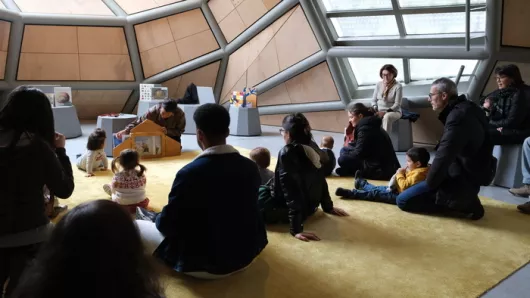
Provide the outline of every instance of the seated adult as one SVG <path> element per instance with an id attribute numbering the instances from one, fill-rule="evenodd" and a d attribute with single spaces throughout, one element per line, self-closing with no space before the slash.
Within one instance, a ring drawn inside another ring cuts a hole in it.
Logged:
<path id="1" fill-rule="evenodd" d="M 530 198 L 530 136 L 524 140 L 522 147 L 522 153 L 521 166 L 523 178 L 523 186 L 519 188 L 513 188 L 509 189 L 510 193 L 516 196 L 527 198 Z M 526 214 L 530 214 L 530 200 L 525 203 L 517 206 L 518 210 Z"/>
<path id="2" fill-rule="evenodd" d="M 399 162 L 393 148 L 391 140 L 387 133 L 381 127 L 382 120 L 369 109 L 361 103 L 357 103 L 349 106 L 348 111 L 349 121 L 354 129 L 354 141 L 341 149 L 338 161 L 339 168 L 335 172 L 340 176 L 353 176 L 357 171 L 361 171 L 362 177 L 367 179 L 386 180 L 390 179 L 400 166 Z"/>
<path id="3" fill-rule="evenodd" d="M 140 237 L 135 225 L 128 212 L 119 205 L 109 200 L 99 200 L 80 204 L 63 217 L 54 229 L 48 242 L 44 244 L 34 263 L 28 269 L 21 280 L 14 297 L 25 298 L 65 297 L 90 298 L 96 297 L 103 298 L 119 297 L 142 298 L 163 298 L 163 292 L 159 283 L 157 272 L 149 257 L 145 255 Z"/>
<path id="4" fill-rule="evenodd" d="M 491 178 L 492 147 L 487 138 L 488 122 L 484 113 L 478 105 L 466 99 L 465 95 L 458 96 L 457 87 L 454 82 L 446 78 L 440 78 L 433 82 L 429 95 L 429 100 L 434 110 L 440 112 L 439 119 L 444 125 L 444 131 L 426 180 L 415 185 L 402 192 L 397 198 L 397 205 L 404 211 L 429 213 L 434 212 L 448 212 L 455 215 L 475 220 L 482 218 L 484 214 L 484 209 L 478 197 L 480 186 L 488 182 L 484 182 Z"/>
<path id="5" fill-rule="evenodd" d="M 233 147 L 225 143 L 229 133 L 230 118 L 227 110 L 218 104 L 206 104 L 199 107 L 194 114 L 194 119 L 197 129 L 196 134 L 198 143 L 203 151 L 200 155 L 178 172 L 169 194 L 168 203 L 156 218 L 156 223 L 141 220 L 137 222 L 149 252 L 177 271 L 199 278 L 215 279 L 227 276 L 244 269 L 251 264 L 268 243 L 265 227 L 260 215 L 258 205 L 258 193 L 261 182 L 259 171 L 255 163 L 242 155 Z"/>
<path id="6" fill-rule="evenodd" d="M 485 110 L 488 117 L 490 127 L 489 131 L 491 142 L 496 145 L 509 144 L 522 144 L 525 138 L 530 136 L 530 107 L 529 98 L 525 95 L 526 87 L 521 77 L 519 69 L 516 65 L 511 64 L 495 68 L 495 72 L 497 83 L 499 89 L 488 95 L 483 101 L 482 105 Z"/>
<path id="7" fill-rule="evenodd" d="M 313 139 L 311 131 L 307 129 L 307 119 L 300 113 L 287 115 L 283 120 L 281 132 L 286 145 L 279 151 L 275 173 L 271 199 L 264 202 L 260 199 L 263 204 L 264 217 L 267 223 L 290 222 L 290 233 L 301 241 L 320 240 L 314 233 L 304 232 L 304 221 L 310 216 L 314 214 L 320 205 L 325 213 L 341 216 L 348 215 L 344 210 L 334 207 L 330 196 L 326 179 L 321 169 L 322 165 L 318 147 L 315 150 L 311 144 Z"/>
<path id="8" fill-rule="evenodd" d="M 181 136 L 185 129 L 186 121 L 184 112 L 178 107 L 175 100 L 169 99 L 160 104 L 153 106 L 143 115 L 131 123 L 123 130 L 115 134 L 115 138 L 119 139 L 114 141 L 121 142 L 123 135 L 128 135 L 132 129 L 146 120 L 150 120 L 162 127 L 163 133 L 180 143 L 181 141 Z"/>
<path id="9" fill-rule="evenodd" d="M 6 290 L 6 296 L 10 297 L 26 265 L 35 255 L 41 245 L 48 237 L 52 226 L 45 211 L 45 199 L 44 190 L 46 185 L 51 197 L 68 198 L 74 190 L 74 183 L 71 163 L 65 151 L 65 136 L 55 132 L 53 112 L 47 96 L 38 89 L 21 86 L 12 91 L 9 95 L 5 106 L 0 113 L 0 289 L 4 289 L 5 283 L 9 280 Z"/>
<path id="10" fill-rule="evenodd" d="M 398 72 L 394 66 L 390 64 L 385 64 L 380 70 L 380 76 L 383 80 L 381 82 L 377 83 L 373 94 L 372 105 L 378 116 L 382 118 L 382 126 L 385 131 L 390 132 L 392 128 L 393 123 L 401 118 L 402 86 L 396 79 Z"/>

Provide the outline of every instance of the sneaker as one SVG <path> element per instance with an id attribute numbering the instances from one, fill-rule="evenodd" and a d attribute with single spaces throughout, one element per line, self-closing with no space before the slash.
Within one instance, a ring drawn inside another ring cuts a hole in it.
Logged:
<path id="1" fill-rule="evenodd" d="M 106 193 L 110 196 L 112 196 L 112 192 L 111 187 L 109 184 L 104 184 L 103 187 L 103 189 L 105 192 Z"/>
<path id="2" fill-rule="evenodd" d="M 366 180 L 362 178 L 362 172 L 359 170 L 358 169 L 355 173 L 355 180 L 354 185 L 355 189 L 360 190 L 363 188 L 363 185 Z"/>
<path id="3" fill-rule="evenodd" d="M 530 201 L 529 201 L 525 203 L 517 206 L 517 209 L 521 212 L 526 214 L 530 214 Z"/>
<path id="4" fill-rule="evenodd" d="M 352 191 L 347 189 L 341 188 L 337 188 L 335 194 L 336 195 L 340 197 L 346 198 L 348 197 L 352 197 Z"/>
<path id="5" fill-rule="evenodd" d="M 146 209 L 140 207 L 136 207 L 136 212 L 135 216 L 137 220 L 144 220 L 148 221 L 155 222 L 157 215 L 157 213 L 153 211 L 150 211 Z"/>
<path id="6" fill-rule="evenodd" d="M 522 197 L 529 197 L 530 195 L 530 185 L 526 184 L 519 188 L 513 188 L 509 189 L 509 191 L 512 195 Z"/>

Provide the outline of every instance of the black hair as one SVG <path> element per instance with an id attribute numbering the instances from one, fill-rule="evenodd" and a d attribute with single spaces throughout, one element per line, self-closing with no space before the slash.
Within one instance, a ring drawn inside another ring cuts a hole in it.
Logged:
<path id="1" fill-rule="evenodd" d="M 413 147 L 406 152 L 406 154 L 413 162 L 417 162 L 419 161 L 421 165 L 421 167 L 427 167 L 430 159 L 430 155 L 428 151 L 424 148 L 421 148 Z"/>
<path id="2" fill-rule="evenodd" d="M 513 80 L 513 85 L 518 86 L 524 84 L 519 68 L 515 65 L 513 64 L 509 64 L 507 65 L 500 66 L 496 68 L 495 69 L 495 74 L 497 75 L 504 76 L 508 77 Z"/>
<path id="3" fill-rule="evenodd" d="M 285 116 L 282 122 L 282 127 L 285 131 L 289 133 L 291 143 L 292 142 L 296 142 L 300 144 L 306 145 L 310 145 L 313 139 L 311 131 L 311 127 L 306 117 L 301 113 L 296 113 Z"/>
<path id="4" fill-rule="evenodd" d="M 270 165 L 271 156 L 270 152 L 267 148 L 261 147 L 257 147 L 252 150 L 249 155 L 250 159 L 254 161 L 258 166 L 260 168 L 264 169 L 269 167 Z"/>
<path id="5" fill-rule="evenodd" d="M 54 117 L 50 102 L 47 96 L 40 90 L 35 88 L 24 86 L 19 86 L 12 91 L 8 96 L 6 104 L 0 113 L 0 126 L 5 129 L 13 129 L 16 133 L 12 142 L 17 142 L 22 133 L 26 132 L 34 134 L 41 138 L 47 143 L 54 147 L 55 139 Z"/>
<path id="6" fill-rule="evenodd" d="M 101 149 L 105 141 L 106 137 L 106 133 L 103 129 L 99 128 L 96 128 L 89 136 L 87 142 L 87 149 L 91 151 L 93 151 Z"/>
<path id="7" fill-rule="evenodd" d="M 363 103 L 357 103 L 350 105 L 347 110 L 352 114 L 357 115 L 369 116 L 373 116 L 375 114 L 372 108 L 370 108 L 366 107 Z"/>
<path id="8" fill-rule="evenodd" d="M 166 99 L 162 104 L 162 106 L 166 112 L 172 112 L 172 113 L 176 112 L 177 108 L 177 103 L 175 100 L 171 99 Z"/>
<path id="9" fill-rule="evenodd" d="M 119 156 L 114 159 L 111 164 L 111 168 L 113 173 L 118 173 L 118 168 L 116 164 L 117 163 L 126 171 L 132 170 L 138 167 L 141 169 L 138 173 L 138 177 L 143 176 L 146 170 L 145 166 L 139 163 L 140 157 L 137 151 L 130 149 L 126 149 L 121 151 Z"/>
<path id="10" fill-rule="evenodd" d="M 217 104 L 209 103 L 200 106 L 195 112 L 193 118 L 196 124 L 197 129 L 201 130 L 208 139 L 215 140 L 221 140 L 227 137 L 229 132 L 230 118 L 228 111 L 222 106 Z"/>
<path id="11" fill-rule="evenodd" d="M 394 65 L 390 64 L 386 64 L 382 66 L 380 70 L 380 76 L 382 79 L 383 75 L 383 71 L 386 70 L 392 74 L 394 78 L 396 78 L 398 74 L 398 70 L 396 69 Z"/>
<path id="12" fill-rule="evenodd" d="M 55 227 L 50 238 L 42 247 L 33 265 L 27 269 L 25 274 L 19 283 L 14 297 L 54 297 L 63 298 L 75 296 L 80 298 L 97 297 L 105 298 L 115 297 L 148 298 L 161 297 L 161 290 L 157 271 L 145 253 L 138 230 L 129 213 L 120 205 L 109 200 L 96 200 L 79 205 L 66 214 Z"/>

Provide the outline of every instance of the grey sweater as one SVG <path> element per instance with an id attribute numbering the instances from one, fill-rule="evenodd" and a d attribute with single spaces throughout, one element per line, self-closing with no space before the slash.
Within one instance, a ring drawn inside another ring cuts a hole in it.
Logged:
<path id="1" fill-rule="evenodd" d="M 401 112 L 402 90 L 402 86 L 400 83 L 396 83 L 390 90 L 386 99 L 387 100 L 383 99 L 384 84 L 381 80 L 381 82 L 377 83 L 374 92 L 372 100 L 372 106 L 376 108 L 379 111 L 386 111 L 389 109 L 396 112 Z"/>

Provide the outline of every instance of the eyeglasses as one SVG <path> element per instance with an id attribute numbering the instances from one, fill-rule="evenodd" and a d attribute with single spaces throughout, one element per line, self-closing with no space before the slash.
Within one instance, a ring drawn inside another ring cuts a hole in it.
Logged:
<path id="1" fill-rule="evenodd" d="M 429 93 L 428 95 L 430 100 L 431 98 L 432 100 L 432 96 L 438 95 L 442 93 Z"/>

